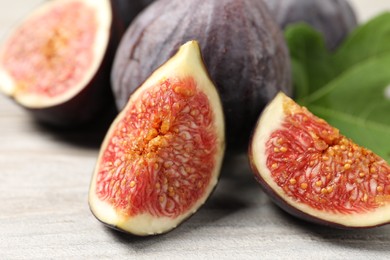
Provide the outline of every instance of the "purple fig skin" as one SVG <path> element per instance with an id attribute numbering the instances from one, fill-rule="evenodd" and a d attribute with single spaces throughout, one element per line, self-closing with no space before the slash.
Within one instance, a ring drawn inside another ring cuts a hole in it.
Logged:
<path id="1" fill-rule="evenodd" d="M 125 27 L 127 28 L 136 16 L 146 7 L 154 1 L 155 0 L 111 0 L 112 3 L 115 7 L 120 18 L 124 24 Z"/>
<path id="2" fill-rule="evenodd" d="M 273 190 L 261 176 L 261 170 L 257 169 L 256 164 L 255 166 L 253 157 L 261 155 L 256 154 L 256 155 L 252 153 L 253 149 L 252 148 L 253 143 L 251 142 L 249 146 L 249 150 L 248 155 L 250 165 L 256 181 L 259 183 L 261 188 L 276 205 L 283 210 L 289 214 L 299 219 L 319 225 L 340 229 L 348 230 L 365 229 L 376 227 L 383 226 L 390 223 L 390 222 L 384 223 L 377 225 L 354 227 L 349 226 L 324 220 L 314 216 L 306 213 L 294 207 L 290 204 Z M 355 217 L 359 218 L 359 214 Z"/>
<path id="3" fill-rule="evenodd" d="M 338 47 L 343 40 L 357 25 L 357 20 L 354 11 L 348 1 L 344 0 L 263 0 L 267 5 L 282 29 L 285 29 L 288 25 L 300 22 L 305 22 L 307 23 L 323 34 L 327 47 L 330 51 Z"/>
<path id="4" fill-rule="evenodd" d="M 261 0 L 158 0 L 147 7 L 133 22 L 124 35 L 117 51 L 111 76 L 113 91 L 119 111 L 123 108 L 134 91 L 153 71 L 171 57 L 180 45 L 189 40 L 196 40 L 200 43 L 206 66 L 212 79 L 217 87 L 222 99 L 226 121 L 227 139 L 227 153 L 243 153 L 247 150 L 250 134 L 260 113 L 267 103 L 281 90 L 288 94 L 292 92 L 289 54 L 280 28 L 270 14 L 266 6 Z"/>
<path id="5" fill-rule="evenodd" d="M 113 8 L 112 11 L 112 18 L 110 31 L 109 42 L 102 61 L 99 68 L 91 79 L 83 88 L 79 93 L 70 99 L 54 106 L 41 108 L 31 108 L 25 107 L 26 110 L 32 114 L 34 118 L 43 123 L 50 125 L 59 127 L 74 128 L 87 124 L 99 118 L 99 114 L 100 114 L 106 111 L 112 111 L 115 106 L 114 101 L 114 97 L 110 85 L 110 74 L 115 54 L 116 49 L 125 30 L 123 23 L 118 17 Z M 114 114 L 109 116 L 113 118 Z"/>

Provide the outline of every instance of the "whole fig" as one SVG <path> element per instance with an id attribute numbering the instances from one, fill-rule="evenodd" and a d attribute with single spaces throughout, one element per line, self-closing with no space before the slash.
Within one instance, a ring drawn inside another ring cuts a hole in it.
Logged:
<path id="1" fill-rule="evenodd" d="M 299 22 L 305 22 L 312 26 L 323 34 L 327 46 L 329 50 L 334 50 L 342 41 L 357 25 L 357 20 L 354 12 L 352 8 L 346 0 L 329 0 L 325 1 L 321 0 L 262 0 L 265 2 L 279 24 L 283 29 L 291 24 Z"/>
<path id="2" fill-rule="evenodd" d="M 139 13 L 147 6 L 155 0 L 111 0 L 116 7 L 117 11 L 118 14 L 125 26 L 127 27 L 138 14 Z"/>
<path id="3" fill-rule="evenodd" d="M 260 113 L 266 104 L 281 90 L 288 94 L 292 93 L 290 74 L 290 63 L 287 49 L 281 31 L 263 1 L 253 0 L 159 0 L 148 6 L 133 22 L 122 39 L 117 51 L 111 76 L 114 95 L 119 109 L 124 107 L 130 96 L 145 79 L 171 56 L 179 46 L 189 40 L 196 40 L 200 43 L 206 66 L 221 96 L 226 120 L 227 142 L 227 152 L 244 152 L 247 148 L 250 134 Z"/>

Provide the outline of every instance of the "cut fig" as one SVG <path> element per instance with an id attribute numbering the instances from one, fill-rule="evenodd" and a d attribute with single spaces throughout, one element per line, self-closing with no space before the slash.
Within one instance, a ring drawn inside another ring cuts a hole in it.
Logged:
<path id="1" fill-rule="evenodd" d="M 359 228 L 383 225 L 390 222 L 390 167 L 388 163 L 371 151 L 357 145 L 323 120 L 316 117 L 305 108 L 300 106 L 281 92 L 264 110 L 255 129 L 249 152 L 251 164 L 256 178 L 264 189 L 279 206 L 295 216 L 317 223 L 342 228 Z"/>
<path id="2" fill-rule="evenodd" d="M 284 29 L 289 25 L 296 23 L 303 22 L 307 23 L 323 34 L 327 46 L 329 50 L 333 50 L 340 45 L 343 40 L 357 25 L 357 20 L 354 11 L 347 0 L 333 0 L 329 1 L 319 0 L 263 0 L 267 5 L 271 12 L 274 16 L 280 26 Z"/>
<path id="3" fill-rule="evenodd" d="M 176 54 L 150 76 L 131 96 L 126 106 L 113 122 L 103 142 L 89 191 L 89 204 L 92 212 L 100 221 L 119 230 L 138 235 L 147 235 L 164 233 L 174 228 L 194 213 L 206 200 L 217 183 L 224 153 L 224 122 L 221 101 L 203 63 L 199 46 L 196 41 L 190 41 L 182 46 Z"/>
<path id="4" fill-rule="evenodd" d="M 58 125 L 72 125 L 84 123 L 95 118 L 98 112 L 107 106 L 113 104 L 113 99 L 110 87 L 110 73 L 115 50 L 123 31 L 122 27 L 114 20 L 110 0 L 55 0 L 46 2 L 25 19 L 14 29 L 0 49 L 0 91 L 13 98 L 16 102 L 30 111 L 39 120 Z"/>
<path id="5" fill-rule="evenodd" d="M 117 51 L 112 72 L 112 86 L 117 106 L 120 111 L 125 105 L 130 95 L 151 73 L 171 56 L 180 45 L 189 40 L 197 40 L 200 44 L 207 68 L 220 93 L 226 118 L 227 144 L 228 151 L 234 153 L 243 153 L 247 152 L 250 134 L 260 113 L 267 103 L 280 91 L 292 93 L 289 56 L 281 30 L 269 13 L 269 11 L 263 2 L 258 0 L 160 0 L 152 3 L 133 21 L 122 39 Z"/>

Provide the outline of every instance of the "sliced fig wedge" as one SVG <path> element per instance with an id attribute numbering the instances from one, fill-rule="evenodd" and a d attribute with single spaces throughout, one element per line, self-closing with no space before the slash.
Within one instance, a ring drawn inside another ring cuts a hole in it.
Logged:
<path id="1" fill-rule="evenodd" d="M 126 106 L 113 122 L 103 142 L 91 183 L 89 195 L 89 204 L 92 212 L 100 221 L 114 228 L 137 235 L 148 235 L 164 233 L 174 228 L 194 213 L 206 200 L 217 183 L 225 148 L 224 121 L 221 102 L 215 87 L 209 78 L 201 56 L 199 45 L 193 40 L 182 46 L 176 54 L 150 76 L 131 96 Z"/>
<path id="2" fill-rule="evenodd" d="M 282 93 L 279 93 L 275 98 L 266 108 L 263 112 L 254 131 L 249 152 L 250 161 L 256 178 L 264 189 L 279 206 L 288 212 L 296 216 L 313 222 L 330 226 L 345 228 L 359 228 L 383 225 L 390 222 L 390 167 L 388 163 L 371 151 L 359 146 L 349 139 L 340 134 L 338 130 L 323 120 L 318 118 Z"/>
<path id="3" fill-rule="evenodd" d="M 108 103 L 114 103 L 110 87 L 110 71 L 115 50 L 124 29 L 115 21 L 110 0 L 54 0 L 46 2 L 36 9 L 17 26 L 13 30 L 0 49 L 0 92 L 12 97 L 16 102 L 30 111 L 40 120 L 57 125 L 69 125 L 83 123 L 94 118 Z"/>

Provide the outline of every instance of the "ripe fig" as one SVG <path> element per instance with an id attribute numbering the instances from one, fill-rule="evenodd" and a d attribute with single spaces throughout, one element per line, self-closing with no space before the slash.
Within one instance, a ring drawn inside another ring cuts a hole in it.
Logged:
<path id="1" fill-rule="evenodd" d="M 264 0 L 277 21 L 283 29 L 291 24 L 299 22 L 306 22 L 323 34 L 327 46 L 329 50 L 334 50 L 342 41 L 357 25 L 357 20 L 354 11 L 347 0 L 329 0 L 325 1 L 321 0 Z"/>
<path id="2" fill-rule="evenodd" d="M 207 68 L 220 93 L 226 117 L 226 122 L 228 150 L 242 152 L 247 150 L 250 134 L 262 109 L 276 94 L 280 89 L 291 94 L 290 63 L 284 39 L 278 26 L 261 0 L 160 0 L 149 5 L 133 22 L 122 39 L 117 51 L 112 72 L 112 85 L 117 107 L 122 109 L 131 93 L 146 79 L 148 75 L 174 53 L 175 49 L 183 43 L 192 39 L 199 41 Z"/>
<path id="3" fill-rule="evenodd" d="M 318 118 L 286 96 L 280 93 L 264 110 L 255 129 L 249 151 L 250 161 L 256 178 L 264 189 L 277 204 L 291 214 L 309 221 L 330 226 L 345 228 L 359 228 L 383 225 L 390 222 L 390 167 L 388 163 L 371 151 L 357 145 L 323 120 Z"/>
<path id="4" fill-rule="evenodd" d="M 31 112 L 37 119 L 51 124 L 63 126 L 72 126 L 86 122 L 95 118 L 102 109 L 109 105 L 114 106 L 113 96 L 110 87 L 110 73 L 114 54 L 120 38 L 124 31 L 113 15 L 110 0 L 54 0 L 46 2 L 35 10 L 14 29 L 0 48 L 0 91 L 13 98 L 19 104 Z"/>
<path id="5" fill-rule="evenodd" d="M 127 28 L 129 24 L 130 24 L 135 17 L 147 6 L 155 0 L 112 0 L 112 1 L 115 5 L 119 15 Z"/>
<path id="6" fill-rule="evenodd" d="M 217 183 L 224 153 L 225 144 L 223 111 L 220 99 L 215 87 L 209 78 L 201 56 L 200 48 L 195 41 L 190 41 L 182 46 L 176 54 L 150 76 L 131 96 L 126 106 L 117 117 L 111 126 L 102 145 L 90 187 L 89 204 L 92 212 L 102 222 L 117 229 L 137 235 L 148 235 L 164 233 L 174 228 L 195 212 L 206 200 Z"/>

